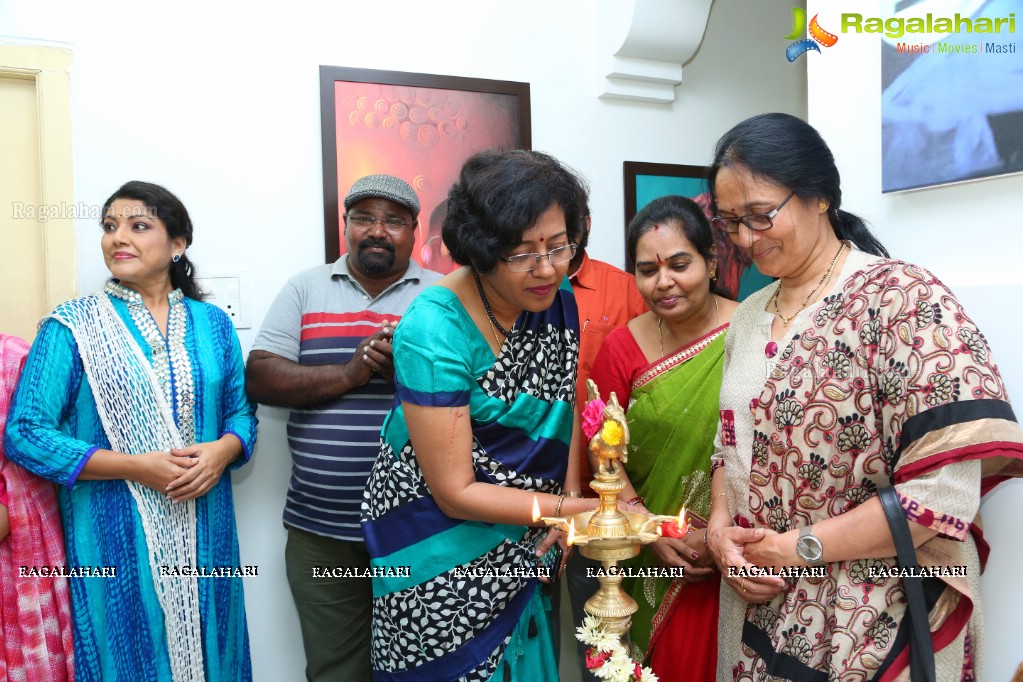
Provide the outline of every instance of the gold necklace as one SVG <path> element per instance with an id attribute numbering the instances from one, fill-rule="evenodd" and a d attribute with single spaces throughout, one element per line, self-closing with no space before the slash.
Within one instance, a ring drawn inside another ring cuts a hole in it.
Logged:
<path id="1" fill-rule="evenodd" d="M 662 318 L 658 316 L 657 326 L 658 330 L 659 342 L 660 358 L 664 357 L 663 333 L 662 328 Z M 719 318 L 719 307 L 717 297 L 711 293 L 715 308 L 715 316 L 711 328 L 713 329 Z"/>
<path id="2" fill-rule="evenodd" d="M 830 280 L 834 268 L 839 258 L 845 247 L 845 243 L 841 242 L 838 250 L 832 260 L 828 268 L 817 285 L 808 295 L 801 305 L 792 315 L 787 317 L 781 313 L 778 303 L 779 294 L 782 288 L 781 281 L 771 300 L 775 313 L 781 318 L 784 327 L 788 327 L 791 323 L 808 305 L 815 298 L 826 282 Z"/>
<path id="3" fill-rule="evenodd" d="M 488 317 L 488 322 L 490 322 L 490 327 L 492 331 L 494 337 L 495 343 L 498 349 L 499 353 L 502 346 L 502 344 L 498 336 L 498 332 L 493 322 Z"/>

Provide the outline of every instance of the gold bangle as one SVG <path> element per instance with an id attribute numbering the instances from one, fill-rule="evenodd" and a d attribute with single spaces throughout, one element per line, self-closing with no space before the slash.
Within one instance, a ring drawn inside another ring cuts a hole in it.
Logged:
<path id="1" fill-rule="evenodd" d="M 578 491 L 566 491 L 565 496 L 569 498 L 582 498 L 582 493 Z"/>
<path id="2" fill-rule="evenodd" d="M 711 498 L 712 504 L 714 500 L 715 500 L 719 497 L 728 495 L 726 491 L 722 491 Z"/>
<path id="3" fill-rule="evenodd" d="M 560 514 L 563 502 L 565 498 L 564 494 L 559 495 L 558 501 L 553 514 L 554 517 L 558 517 Z"/>

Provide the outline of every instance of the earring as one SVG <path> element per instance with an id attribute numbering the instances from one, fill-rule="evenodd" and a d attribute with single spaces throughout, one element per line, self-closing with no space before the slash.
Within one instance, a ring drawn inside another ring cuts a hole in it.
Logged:
<path id="1" fill-rule="evenodd" d="M 819 209 L 823 211 L 825 211 L 828 209 L 829 205 L 827 202 L 821 201 L 819 203 Z"/>
<path id="2" fill-rule="evenodd" d="M 715 280 L 716 278 L 717 269 L 716 262 L 712 265 L 709 275 L 710 280 Z"/>
<path id="3" fill-rule="evenodd" d="M 181 255 L 179 254 L 175 254 L 172 258 L 172 262 L 176 264 L 177 263 L 181 260 Z"/>

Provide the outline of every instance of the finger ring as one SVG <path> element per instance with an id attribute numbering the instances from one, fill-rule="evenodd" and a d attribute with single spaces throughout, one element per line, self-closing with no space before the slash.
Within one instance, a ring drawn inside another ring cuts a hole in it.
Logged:
<path id="1" fill-rule="evenodd" d="M 740 588 L 742 592 L 745 592 L 746 591 L 744 585 L 745 578 L 742 578 L 740 584 Z"/>

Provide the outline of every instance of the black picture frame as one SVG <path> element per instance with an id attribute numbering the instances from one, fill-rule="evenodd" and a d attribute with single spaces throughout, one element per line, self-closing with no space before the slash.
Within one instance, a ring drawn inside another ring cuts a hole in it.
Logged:
<path id="1" fill-rule="evenodd" d="M 528 83 L 463 77 L 321 65 L 319 69 L 320 87 L 324 209 L 324 250 L 326 262 L 334 262 L 342 252 L 343 243 L 340 205 L 344 190 L 339 190 L 339 178 L 352 175 L 345 172 L 346 156 L 343 149 L 339 156 L 338 115 L 339 83 L 390 86 L 386 91 L 397 93 L 399 109 L 403 99 L 416 98 L 424 89 L 437 98 L 436 90 L 487 94 L 505 110 L 514 109 L 510 129 L 502 132 L 511 148 L 531 148 L 530 88 Z M 438 140 L 443 134 L 458 135 L 467 129 L 477 132 L 493 123 L 485 117 L 478 120 L 455 119 L 436 123 Z M 400 164 L 402 154 L 390 148 L 387 154 L 381 154 L 379 167 L 373 167 L 372 159 L 361 158 L 358 176 L 374 173 L 392 173 L 396 163 Z M 423 204 L 427 220 L 420 220 L 416 261 L 429 260 L 427 249 L 431 239 L 428 222 L 430 206 Z M 439 155 L 456 170 L 471 153 L 490 145 L 484 144 L 470 150 L 465 148 L 472 143 L 463 142 L 457 154 Z M 421 126 L 419 133 L 427 132 L 434 113 L 430 107 L 427 120 L 416 124 Z M 412 125 L 412 113 L 418 100 L 411 100 L 407 103 L 408 123 Z M 406 134 L 406 124 L 402 121 L 399 133 Z M 434 193 L 447 189 L 433 186 Z M 410 180 L 423 200 L 421 190 Z M 385 128 L 388 120 L 382 117 L 381 124 Z M 368 121 L 374 112 L 366 111 Z M 423 135 L 419 135 L 421 145 Z"/>

